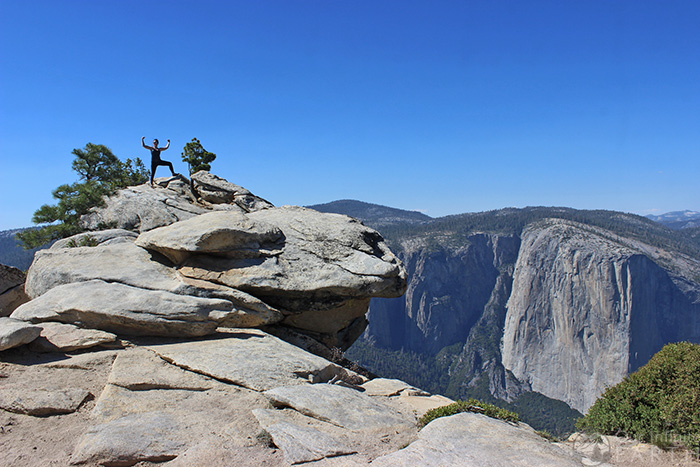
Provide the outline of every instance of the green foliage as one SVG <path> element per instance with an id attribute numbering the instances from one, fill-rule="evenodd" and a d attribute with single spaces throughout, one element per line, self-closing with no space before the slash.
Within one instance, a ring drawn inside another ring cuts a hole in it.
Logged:
<path id="1" fill-rule="evenodd" d="M 575 426 L 576 422 L 582 415 L 580 412 L 572 408 L 564 402 L 559 400 L 550 398 L 538 392 L 525 392 L 519 396 L 516 400 L 505 406 L 508 408 L 519 413 L 524 421 L 534 428 L 550 433 L 554 436 L 561 437 L 565 437 L 575 431 Z"/>
<path id="2" fill-rule="evenodd" d="M 93 247 L 99 244 L 98 240 L 94 237 L 88 234 L 86 235 L 80 236 L 77 242 L 76 239 L 72 239 L 67 243 L 67 247 L 71 248 L 82 247 Z"/>
<path id="3" fill-rule="evenodd" d="M 188 164 L 190 175 L 201 170 L 210 171 L 211 167 L 210 163 L 216 159 L 216 154 L 206 151 L 199 140 L 197 138 L 193 138 L 193 140 L 185 145 L 184 150 L 182 153 L 182 160 Z"/>
<path id="4" fill-rule="evenodd" d="M 451 404 L 433 409 L 429 410 L 419 421 L 419 426 L 423 427 L 432 421 L 438 418 L 465 412 L 471 412 L 480 413 L 490 417 L 512 422 L 520 422 L 520 416 L 516 413 L 473 398 L 466 401 L 459 400 Z"/>
<path id="5" fill-rule="evenodd" d="M 536 431 L 537 434 L 551 442 L 559 442 L 560 440 L 559 438 L 548 431 L 546 430 L 539 430 L 541 431 Z"/>
<path id="6" fill-rule="evenodd" d="M 392 350 L 375 347 L 361 339 L 354 343 L 352 347 L 345 352 L 346 357 L 357 362 L 374 373 L 383 377 L 400 379 L 424 390 L 435 393 L 443 393 L 449 381 L 448 369 L 452 359 L 438 360 L 432 356 L 404 350 Z"/>
<path id="7" fill-rule="evenodd" d="M 57 205 L 42 205 L 34 214 L 32 220 L 36 224 L 43 224 L 40 228 L 26 230 L 17 234 L 25 249 L 36 248 L 60 238 L 65 238 L 83 231 L 79 223 L 81 216 L 89 212 L 92 207 L 101 206 L 104 202 L 103 197 L 112 193 L 119 188 L 144 183 L 149 179 L 149 173 L 139 158 L 122 162 L 105 146 L 88 143 L 84 149 L 76 149 L 72 152 L 76 157 L 71 167 L 79 174 L 80 182 L 60 185 L 52 193 L 53 197 L 59 201 Z"/>
<path id="8" fill-rule="evenodd" d="M 679 442 L 687 447 L 696 449 L 700 448 L 700 345 L 686 342 L 667 345 L 644 366 L 636 372 L 629 375 L 617 385 L 607 389 L 591 408 L 586 416 L 576 424 L 581 431 L 628 436 L 646 442 L 657 442 L 670 439 Z"/>

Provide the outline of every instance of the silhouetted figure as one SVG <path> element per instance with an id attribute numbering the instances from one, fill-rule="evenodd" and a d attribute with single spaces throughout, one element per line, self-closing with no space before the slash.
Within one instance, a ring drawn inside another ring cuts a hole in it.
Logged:
<path id="1" fill-rule="evenodd" d="M 159 166 L 168 166 L 170 169 L 173 176 L 177 175 L 176 174 L 173 169 L 172 163 L 168 161 L 163 161 L 160 157 L 160 153 L 168 149 L 170 145 L 170 141 L 168 138 L 166 147 L 160 148 L 158 147 L 159 141 L 158 139 L 154 139 L 153 143 L 153 147 L 147 146 L 145 143 L 145 137 L 142 137 L 142 143 L 143 147 L 151 151 L 151 176 L 150 178 L 151 186 L 153 186 L 154 179 L 156 168 Z"/>

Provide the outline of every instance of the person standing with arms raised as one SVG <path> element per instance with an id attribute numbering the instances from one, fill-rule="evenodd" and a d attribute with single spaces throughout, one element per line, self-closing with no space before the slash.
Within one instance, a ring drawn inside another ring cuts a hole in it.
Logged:
<path id="1" fill-rule="evenodd" d="M 156 168 L 159 166 L 168 166 L 170 169 L 173 176 L 177 175 L 174 171 L 172 163 L 168 161 L 163 161 L 160 157 L 160 153 L 168 149 L 170 145 L 170 141 L 168 138 L 166 147 L 160 148 L 158 147 L 159 141 L 158 139 L 154 139 L 153 143 L 153 147 L 145 145 L 145 135 L 142 139 L 142 146 L 147 149 L 151 151 L 151 174 L 150 181 L 152 187 L 154 184 L 154 179 Z"/>

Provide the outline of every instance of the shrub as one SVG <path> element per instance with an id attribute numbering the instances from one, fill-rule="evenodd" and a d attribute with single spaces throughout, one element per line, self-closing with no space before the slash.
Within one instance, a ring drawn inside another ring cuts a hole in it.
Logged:
<path id="1" fill-rule="evenodd" d="M 435 419 L 442 417 L 453 415 L 464 412 L 470 412 L 481 413 L 490 417 L 512 422 L 516 422 L 520 421 L 520 416 L 516 413 L 496 406 L 492 404 L 485 403 L 476 399 L 470 399 L 466 401 L 459 400 L 451 404 L 433 409 L 429 410 L 419 421 L 419 426 L 422 428 Z"/>
<path id="2" fill-rule="evenodd" d="M 670 439 L 692 449 L 700 448 L 700 345 L 686 342 L 667 344 L 646 365 L 628 376 L 616 386 L 607 389 L 591 408 L 586 416 L 577 422 L 577 429 L 588 432 L 598 432 L 611 435 L 623 435 L 647 442 L 657 442 L 661 439 Z"/>

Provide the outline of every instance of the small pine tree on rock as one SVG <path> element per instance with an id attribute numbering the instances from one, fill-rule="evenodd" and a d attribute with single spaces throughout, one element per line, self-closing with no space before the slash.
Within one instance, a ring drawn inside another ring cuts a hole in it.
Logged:
<path id="1" fill-rule="evenodd" d="M 199 140 L 193 137 L 192 141 L 186 144 L 182 153 L 182 160 L 188 164 L 189 168 L 189 173 L 190 175 L 201 170 L 211 171 L 211 164 L 216 158 L 216 154 L 206 151 Z"/>

